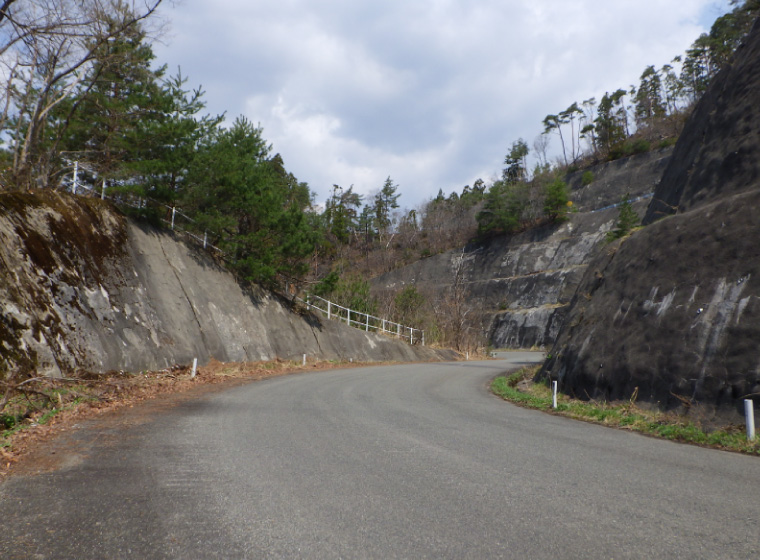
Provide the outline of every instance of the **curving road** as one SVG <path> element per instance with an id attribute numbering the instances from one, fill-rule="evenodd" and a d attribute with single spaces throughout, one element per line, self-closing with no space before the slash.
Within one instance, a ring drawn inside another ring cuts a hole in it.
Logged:
<path id="1" fill-rule="evenodd" d="M 519 362 L 536 360 L 537 354 L 510 353 L 505 361 L 405 365 L 301 374 L 265 380 L 187 402 L 137 425 L 81 428 L 91 444 L 88 451 L 52 473 L 12 477 L 0 487 L 0 558 L 453 558 L 760 558 L 760 459 L 676 444 L 518 408 L 488 394 L 488 380 Z"/>

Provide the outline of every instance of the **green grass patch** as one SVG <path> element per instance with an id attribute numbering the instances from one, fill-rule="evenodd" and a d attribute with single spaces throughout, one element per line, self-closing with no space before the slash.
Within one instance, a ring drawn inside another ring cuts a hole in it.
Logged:
<path id="1" fill-rule="evenodd" d="M 760 441 L 749 442 L 741 425 L 707 432 L 699 425 L 686 418 L 674 414 L 644 409 L 632 402 L 612 403 L 576 400 L 559 393 L 557 410 L 552 408 L 552 394 L 547 384 L 532 382 L 540 366 L 522 369 L 507 376 L 500 376 L 493 380 L 490 388 L 494 394 L 504 399 L 524 407 L 545 411 L 575 419 L 638 432 L 648 435 L 685 443 L 756 455 L 760 455 Z"/>

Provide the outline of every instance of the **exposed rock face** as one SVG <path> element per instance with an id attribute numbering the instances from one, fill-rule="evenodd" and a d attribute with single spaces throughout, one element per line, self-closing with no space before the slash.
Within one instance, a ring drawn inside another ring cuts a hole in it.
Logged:
<path id="1" fill-rule="evenodd" d="M 720 72 L 698 104 L 686 125 L 676 146 L 672 160 L 665 172 L 646 215 L 645 223 L 650 223 L 664 216 L 693 209 L 718 198 L 756 189 L 760 183 L 760 74 L 760 20 L 757 20 L 745 43 L 737 51 L 732 64 Z"/>
<path id="2" fill-rule="evenodd" d="M 683 133 L 647 213 L 649 222 L 677 207 L 679 213 L 652 223 L 626 240 L 608 248 L 589 266 L 569 309 L 562 330 L 540 375 L 560 380 L 561 389 L 582 398 L 628 399 L 635 394 L 666 409 L 695 401 L 720 412 L 740 411 L 742 398 L 758 398 L 760 391 L 760 226 L 757 214 L 760 203 L 760 32 L 759 22 L 729 68 L 722 71 L 697 107 Z"/>
<path id="3" fill-rule="evenodd" d="M 517 235 L 500 237 L 428 258 L 382 276 L 372 281 L 373 292 L 395 291 L 408 284 L 414 284 L 429 297 L 435 297 L 449 288 L 458 272 L 469 290 L 472 307 L 482 312 L 487 338 L 494 347 L 524 348 L 550 346 L 555 340 L 568 305 L 591 257 L 617 219 L 619 210 L 612 207 L 628 194 L 635 198 L 644 197 L 634 205 L 641 216 L 671 154 L 670 148 L 599 165 L 594 170 L 594 181 L 584 187 L 581 182 L 582 173 L 575 173 L 567 178 L 574 202 L 579 212 L 570 214 L 569 221 L 563 224 L 539 228 Z"/>
<path id="4" fill-rule="evenodd" d="M 0 196 L 0 302 L 3 311 L 0 317 L 0 368 L 26 368 L 49 376 L 80 368 L 98 372 L 113 370 L 139 371 L 188 362 L 197 357 L 202 363 L 213 357 L 223 362 L 309 356 L 327 359 L 348 358 L 367 360 L 412 360 L 443 357 L 440 353 L 307 315 L 296 315 L 268 292 L 243 290 L 233 276 L 218 266 L 207 254 L 179 242 L 171 235 L 130 223 L 102 201 L 46 193 L 34 196 L 6 194 Z"/>

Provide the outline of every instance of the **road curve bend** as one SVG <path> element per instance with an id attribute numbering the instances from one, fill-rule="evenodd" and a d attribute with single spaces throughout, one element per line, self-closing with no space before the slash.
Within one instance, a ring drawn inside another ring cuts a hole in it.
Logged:
<path id="1" fill-rule="evenodd" d="M 519 408 L 490 395 L 487 384 L 496 375 L 521 363 L 537 361 L 537 354 L 515 352 L 495 361 L 380 366 L 285 376 L 257 382 L 189 401 L 133 427 L 81 427 L 82 436 L 92 443 L 86 452 L 53 472 L 11 477 L 0 486 L 0 558 L 150 559 L 223 558 L 744 558 L 760 558 L 760 459 L 682 445 Z"/>

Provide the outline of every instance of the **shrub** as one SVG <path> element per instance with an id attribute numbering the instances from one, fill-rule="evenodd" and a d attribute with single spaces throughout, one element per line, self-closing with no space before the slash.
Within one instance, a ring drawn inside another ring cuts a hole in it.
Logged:
<path id="1" fill-rule="evenodd" d="M 630 194 L 628 194 L 622 201 L 619 208 L 619 216 L 614 229 L 607 233 L 607 241 L 612 241 L 623 237 L 628 234 L 631 230 L 639 224 L 639 220 L 638 216 L 634 210 L 630 201 Z"/>
<path id="2" fill-rule="evenodd" d="M 641 138 L 634 141 L 631 145 L 631 152 L 634 154 L 639 154 L 649 152 L 651 149 L 651 143 L 645 139 Z"/>
<path id="3" fill-rule="evenodd" d="M 560 179 L 556 179 L 545 186 L 544 214 L 553 221 L 560 221 L 564 220 L 569 209 L 569 198 L 566 183 Z"/>

